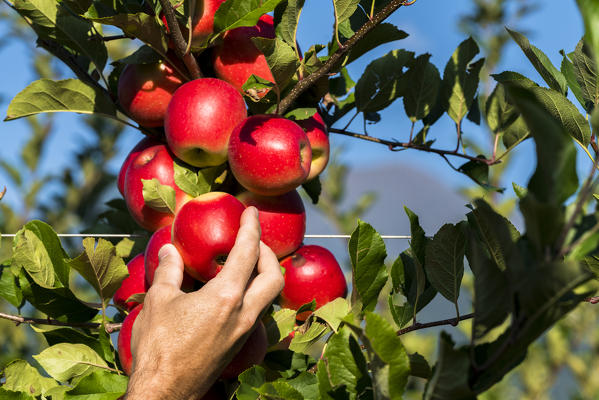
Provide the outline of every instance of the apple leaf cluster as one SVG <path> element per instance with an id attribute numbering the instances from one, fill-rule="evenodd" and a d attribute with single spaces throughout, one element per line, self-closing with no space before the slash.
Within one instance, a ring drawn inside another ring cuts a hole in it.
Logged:
<path id="1" fill-rule="evenodd" d="M 277 398 L 290 399 L 400 399 L 410 381 L 424 382 L 424 399 L 473 399 L 493 386 L 526 357 L 528 347 L 554 324 L 595 292 L 599 261 L 599 220 L 590 205 L 599 150 L 596 139 L 599 76 L 596 62 L 599 13 L 591 2 L 579 0 L 588 34 L 572 53 L 565 53 L 559 69 L 521 33 L 508 31 L 548 87 L 510 70 L 493 76 L 498 85 L 483 105 L 478 99 L 479 74 L 484 64 L 474 39 L 462 41 L 440 73 L 429 57 L 398 48 L 371 62 L 355 83 L 345 67 L 379 45 L 404 38 L 408 35 L 383 19 L 405 4 L 401 1 L 334 0 L 334 33 L 328 45 L 313 45 L 302 56 L 295 39 L 304 0 L 225 1 L 214 11 L 211 31 L 196 33 L 189 2 L 87 0 L 83 1 L 15 0 L 12 6 L 38 34 L 38 44 L 69 66 L 77 78 L 58 81 L 43 79 L 33 82 L 13 99 L 6 114 L 8 120 L 49 112 L 72 112 L 104 116 L 137 128 L 150 137 L 150 147 L 165 140 L 161 128 L 135 125 L 118 92 L 118 80 L 124 70 L 163 61 L 185 80 L 191 78 L 194 63 L 226 80 L 214 46 L 224 46 L 235 39 L 234 29 L 259 29 L 265 14 L 273 11 L 274 37 L 255 35 L 250 40 L 266 63 L 268 77 L 252 73 L 232 85 L 244 95 L 249 115 L 277 113 L 301 123 L 320 112 L 329 128 L 352 112 L 375 124 L 382 116 L 378 113 L 401 99 L 414 134 L 407 143 L 390 143 L 389 148 L 409 148 L 460 158 L 459 152 L 435 149 L 428 131 L 445 114 L 455 122 L 458 150 L 466 119 L 477 124 L 484 120 L 509 151 L 528 138 L 535 142 L 537 166 L 526 188 L 514 185 L 525 224 L 521 232 L 483 199 L 473 201 L 463 221 L 444 225 L 436 232 L 425 233 L 416 214 L 405 208 L 412 229 L 409 247 L 388 266 L 385 242 L 372 226 L 360 220 L 349 241 L 352 294 L 318 307 L 314 300 L 294 310 L 274 305 L 264 318 L 269 349 L 263 362 L 240 374 L 237 382 L 227 382 L 227 392 L 239 399 Z M 0 296 L 20 310 L 38 310 L 48 319 L 30 319 L 33 329 L 45 337 L 49 347 L 33 357 L 45 373 L 23 360 L 15 360 L 4 368 L 0 396 L 9 399 L 120 398 L 128 382 L 109 334 L 118 329 L 123 315 L 106 312 L 116 291 L 133 273 L 122 260 L 131 254 L 133 243 L 85 239 L 81 255 L 69 257 L 52 227 L 38 220 L 27 223 L 14 238 L 12 256 L 0 266 Z M 156 213 L 175 214 L 179 195 L 196 197 L 236 183 L 228 165 L 191 166 L 170 158 L 167 164 L 177 190 L 153 178 L 137 180 L 141 187 L 140 209 L 147 206 Z M 452 324 L 472 318 L 470 341 L 458 345 L 448 332 L 441 333 L 435 365 L 417 353 L 408 353 L 400 336 L 432 325 L 420 321 L 418 313 L 439 295 L 454 304 L 456 315 L 435 325 Z M 145 44 L 123 60 L 109 60 L 103 26 L 122 30 L 123 39 L 137 38 Z M 165 3 L 174 9 L 179 27 L 197 38 L 183 58 L 169 50 L 169 40 L 178 40 L 161 17 Z M 473 157 L 456 169 L 483 186 L 488 185 L 488 170 L 503 157 Z M 464 315 L 458 303 L 466 261 L 474 276 L 473 312 Z M 84 302 L 72 288 L 73 274 L 90 283 L 100 303 Z M 593 173 L 581 184 L 576 168 L 577 146 L 592 159 Z M 321 188 L 317 178 L 302 185 L 316 204 Z M 568 96 L 569 90 L 590 117 L 588 121 Z M 122 201 L 112 201 L 114 210 L 127 213 Z M 133 295 L 128 301 L 143 302 L 143 296 Z M 109 61 L 114 68 L 108 76 L 104 73 Z"/>

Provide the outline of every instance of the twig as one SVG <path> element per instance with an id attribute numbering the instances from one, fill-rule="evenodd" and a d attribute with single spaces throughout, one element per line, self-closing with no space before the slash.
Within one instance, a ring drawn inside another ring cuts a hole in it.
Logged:
<path id="1" fill-rule="evenodd" d="M 0 201 L 3 198 L 7 191 L 7 187 L 5 185 L 3 189 L 0 193 Z"/>
<path id="2" fill-rule="evenodd" d="M 398 330 L 396 335 L 400 336 L 408 333 L 414 331 L 427 328 L 438 326 L 448 325 L 457 326 L 458 323 L 465 320 L 471 319 L 474 317 L 474 313 L 472 313 L 463 315 L 458 318 L 453 318 L 442 320 L 425 323 L 416 323 L 408 327 Z"/>
<path id="3" fill-rule="evenodd" d="M 279 114 L 284 114 L 296 99 L 305 91 L 318 81 L 322 77 L 328 74 L 333 67 L 339 63 L 344 55 L 354 47 L 363 37 L 405 3 L 405 0 L 393 0 L 388 4 L 371 19 L 364 24 L 361 28 L 336 51 L 335 51 L 319 69 L 298 82 L 289 93 L 280 103 Z M 163 3 L 165 0 L 161 0 Z"/>
<path id="4" fill-rule="evenodd" d="M 0 313 L 0 318 L 12 321 L 18 325 L 23 323 L 28 324 L 36 324 L 43 325 L 60 326 L 78 328 L 96 329 L 102 326 L 100 323 L 86 322 L 79 323 L 75 322 L 64 322 L 48 318 L 47 319 L 41 318 L 23 317 L 4 313 Z M 121 323 L 106 323 L 105 328 L 107 333 L 112 333 L 120 330 L 122 325 Z"/>
<path id="5" fill-rule="evenodd" d="M 117 40 L 126 39 L 133 39 L 132 37 L 123 34 L 123 35 L 103 36 L 96 36 L 97 40 L 103 41 L 106 42 Z"/>
<path id="6" fill-rule="evenodd" d="M 387 146 L 391 151 L 397 151 L 400 149 L 412 149 L 427 152 L 438 154 L 442 156 L 453 156 L 489 165 L 489 166 L 494 165 L 500 162 L 499 159 L 495 161 L 483 158 L 468 155 L 457 152 L 454 150 L 447 150 L 437 149 L 425 146 L 407 142 L 401 142 L 394 140 L 388 140 L 357 133 L 351 132 L 345 130 L 333 128 L 329 128 L 329 132 L 344 135 L 380 144 Z"/>
<path id="7" fill-rule="evenodd" d="M 186 53 L 187 47 L 187 43 L 183 36 L 175 15 L 174 9 L 169 0 L 160 0 L 161 5 L 170 31 L 170 35 L 173 40 L 175 51 L 180 59 L 184 62 L 193 79 L 197 79 L 202 77 L 201 72 L 196 60 L 191 52 Z"/>

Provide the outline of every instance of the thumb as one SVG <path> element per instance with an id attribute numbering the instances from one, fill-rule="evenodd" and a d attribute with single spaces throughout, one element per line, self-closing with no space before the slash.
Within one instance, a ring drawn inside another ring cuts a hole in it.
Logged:
<path id="1" fill-rule="evenodd" d="M 172 287 L 175 291 L 180 291 L 181 286 L 183 279 L 184 263 L 177 249 L 171 244 L 165 244 L 158 252 L 159 264 L 155 272 L 153 283 L 152 285 L 163 285 Z"/>

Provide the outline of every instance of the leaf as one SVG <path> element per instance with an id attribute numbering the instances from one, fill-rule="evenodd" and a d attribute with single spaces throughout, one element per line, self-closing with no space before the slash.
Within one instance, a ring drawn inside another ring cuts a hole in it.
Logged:
<path id="1" fill-rule="evenodd" d="M 285 118 L 291 119 L 295 121 L 304 120 L 308 119 L 315 115 L 317 111 L 317 109 L 313 107 L 306 107 L 304 108 L 297 108 L 290 111 L 285 114 Z"/>
<path id="2" fill-rule="evenodd" d="M 410 366 L 410 375 L 412 376 L 419 377 L 425 379 L 430 379 L 432 372 L 431 368 L 427 361 L 423 356 L 418 353 L 408 354 Z"/>
<path id="3" fill-rule="evenodd" d="M 318 204 L 319 197 L 322 191 L 322 187 L 320 179 L 321 177 L 317 176 L 312 179 L 302 184 L 302 187 L 307 195 L 309 196 L 313 204 Z"/>
<path id="4" fill-rule="evenodd" d="M 275 88 L 275 83 L 268 80 L 252 74 L 246 81 L 242 86 L 243 94 L 248 97 L 255 102 L 260 102 L 266 93 L 268 93 L 274 86 Z"/>
<path id="5" fill-rule="evenodd" d="M 2 387 L 0 387 L 0 397 L 4 400 L 34 400 L 35 398 L 30 396 L 26 393 L 22 392 L 16 392 L 7 390 Z"/>
<path id="6" fill-rule="evenodd" d="M 85 238 L 83 241 L 84 252 L 76 258 L 70 261 L 71 267 L 79 272 L 94 288 L 105 305 L 110 300 L 123 281 L 128 275 L 128 271 L 126 266 L 122 259 L 116 253 L 116 247 L 106 240 L 99 238 L 96 247 L 94 238 Z"/>
<path id="7" fill-rule="evenodd" d="M 199 186 L 197 173 L 194 168 L 188 165 L 183 163 L 182 161 L 176 160 L 174 163 L 174 181 L 177 186 L 186 193 L 193 197 L 198 197 L 201 193 Z"/>
<path id="8" fill-rule="evenodd" d="M 579 85 L 583 101 L 581 103 L 587 112 L 590 113 L 594 107 L 599 104 L 599 78 L 597 72 L 596 63 L 593 55 L 587 44 L 582 39 L 576 47 L 575 51 L 567 55 L 572 61 L 576 81 Z M 574 89 L 572 89 L 575 94 Z"/>
<path id="9" fill-rule="evenodd" d="M 80 330 L 66 327 L 56 329 L 55 327 L 41 326 L 37 326 L 33 325 L 32 328 L 35 332 L 42 334 L 49 346 L 52 346 L 60 343 L 83 344 L 93 349 L 99 355 L 106 360 L 108 355 L 106 349 L 100 341 L 99 337 L 84 333 Z M 113 357 L 111 353 L 109 357 Z"/>
<path id="10" fill-rule="evenodd" d="M 13 99 L 9 105 L 5 121 L 8 121 L 40 113 L 67 112 L 72 112 L 84 114 L 101 114 L 112 118 L 116 118 L 116 110 L 112 101 L 106 94 L 98 89 L 90 87 L 81 81 L 74 79 L 55 81 L 48 79 L 41 79 L 31 83 Z"/>
<path id="11" fill-rule="evenodd" d="M 113 62 L 113 64 L 117 63 L 122 64 L 154 64 L 159 63 L 163 58 L 155 50 L 148 46 L 144 45 L 135 50 L 134 52 L 127 56 L 117 60 Z"/>
<path id="12" fill-rule="evenodd" d="M 21 291 L 17 284 L 17 280 L 13 273 L 12 274 L 8 266 L 1 265 L 0 268 L 0 296 L 17 308 L 21 308 L 23 301 L 23 296 Z"/>
<path id="13" fill-rule="evenodd" d="M 349 32 L 346 28 L 344 31 L 344 22 L 348 21 L 351 16 L 356 12 L 360 0 L 333 0 L 334 13 L 335 17 L 335 26 L 338 31 L 348 38 L 353 35 L 353 31 L 349 28 Z"/>
<path id="14" fill-rule="evenodd" d="M 411 235 L 410 246 L 414 254 L 420 262 L 420 263 L 424 264 L 425 256 L 425 251 L 427 240 L 425 233 L 419 223 L 419 218 L 413 211 L 408 208 L 404 206 L 404 210 L 409 218 Z"/>
<path id="15" fill-rule="evenodd" d="M 306 0 L 288 0 L 280 3 L 274 10 L 274 20 L 276 32 L 276 36 L 278 37 L 294 48 L 296 47 L 297 28 L 299 20 L 305 1 Z"/>
<path id="16" fill-rule="evenodd" d="M 461 225 L 445 224 L 439 230 L 432 239 L 426 246 L 425 267 L 428 279 L 433 287 L 442 295 L 447 299 L 457 305 L 464 268 L 464 260 L 466 241 Z"/>
<path id="17" fill-rule="evenodd" d="M 357 109 L 361 112 L 377 112 L 387 107 L 401 95 L 400 90 L 400 79 L 404 74 L 403 70 L 413 59 L 414 53 L 403 50 L 395 50 L 382 57 L 371 62 L 366 68 L 356 85 L 355 92 L 355 100 Z"/>
<path id="18" fill-rule="evenodd" d="M 356 44 L 349 52 L 347 58 L 344 62 L 344 65 L 347 65 L 358 59 L 365 54 L 383 44 L 407 38 L 409 35 L 402 30 L 398 29 L 395 25 L 388 23 L 381 23 L 376 26 L 359 41 Z"/>
<path id="19" fill-rule="evenodd" d="M 458 167 L 458 171 L 463 173 L 471 179 L 476 183 L 487 190 L 500 192 L 501 194 L 504 190 L 504 188 L 500 188 L 492 185 L 489 179 L 489 166 L 487 163 L 475 160 L 472 160 L 465 163 Z M 485 159 L 484 155 L 477 156 L 482 159 Z"/>
<path id="20" fill-rule="evenodd" d="M 121 258 L 129 258 L 136 243 L 132 240 L 128 238 L 124 238 L 118 242 L 115 247 L 117 256 Z"/>
<path id="21" fill-rule="evenodd" d="M 338 298 L 321 307 L 314 312 L 314 316 L 326 321 L 330 328 L 335 332 L 337 332 L 344 318 L 349 314 L 350 310 L 350 306 L 348 302 L 343 298 Z"/>
<path id="22" fill-rule="evenodd" d="M 424 118 L 431 112 L 432 107 L 436 104 L 438 92 L 441 83 L 441 79 L 437 69 L 429 60 L 431 54 L 423 54 L 415 59 L 409 70 L 405 74 L 403 78 L 406 88 L 403 92 L 404 102 L 404 107 L 407 115 L 413 123 Z"/>
<path id="23" fill-rule="evenodd" d="M 485 106 L 485 115 L 487 123 L 491 131 L 495 134 L 502 134 L 519 116 L 517 112 L 511 104 L 507 100 L 504 86 L 502 84 L 498 84 L 487 99 Z"/>
<path id="24" fill-rule="evenodd" d="M 129 379 L 125 376 L 101 370 L 95 370 L 88 375 L 82 378 L 73 389 L 69 390 L 65 395 L 64 399 L 81 399 L 85 398 L 101 400 L 117 400 L 126 392 Z"/>
<path id="25" fill-rule="evenodd" d="M 247 26 L 255 26 L 261 16 L 276 9 L 274 8 L 283 0 L 228 0 L 220 5 L 214 16 L 214 32 L 218 34 L 238 27 Z"/>
<path id="26" fill-rule="evenodd" d="M 296 310 L 288 309 L 283 308 L 266 317 L 265 323 L 268 339 L 268 343 L 271 345 L 278 343 L 289 335 L 293 331 L 296 321 Z"/>
<path id="27" fill-rule="evenodd" d="M 528 39 L 522 34 L 516 31 L 506 28 L 506 29 L 515 42 L 518 44 L 533 66 L 548 85 L 551 88 L 564 95 L 567 95 L 567 84 L 566 79 L 562 73 L 554 66 L 546 55 L 539 49 L 530 43 Z"/>
<path id="28" fill-rule="evenodd" d="M 564 76 L 569 87 L 574 95 L 578 101 L 588 112 L 590 111 L 587 107 L 587 102 L 584 97 L 582 91 L 581 87 L 577 80 L 577 73 L 575 68 L 573 64 L 561 50 L 563 58 L 562 59 L 560 70 Z"/>
<path id="29" fill-rule="evenodd" d="M 358 225 L 352 234 L 349 243 L 349 252 L 352 265 L 354 292 L 352 295 L 352 300 L 357 296 L 361 305 L 361 310 L 373 310 L 376 305 L 380 292 L 387 281 L 388 275 L 384 262 L 387 255 L 384 242 L 380 235 L 372 226 L 358 219 Z"/>
<path id="30" fill-rule="evenodd" d="M 30 230 L 24 228 L 18 232 L 13 244 L 13 250 L 12 267 L 14 273 L 18 273 L 21 268 L 25 270 L 39 286 L 50 289 L 55 287 L 55 275 L 51 259 L 42 241 Z"/>
<path id="31" fill-rule="evenodd" d="M 15 360 L 6 366 L 3 371 L 5 382 L 2 386 L 5 389 L 18 392 L 24 392 L 34 396 L 39 396 L 45 394 L 50 388 L 59 386 L 59 383 L 52 379 L 44 377 L 33 367 L 23 360 Z"/>
<path id="32" fill-rule="evenodd" d="M 73 378 L 82 377 L 87 375 L 100 368 L 106 369 L 108 367 L 105 361 L 93 350 L 87 346 L 80 344 L 61 343 L 48 348 L 33 357 L 44 369 L 50 376 L 59 381 L 65 382 Z"/>
<path id="33" fill-rule="evenodd" d="M 288 44 L 278 38 L 272 39 L 261 37 L 253 37 L 251 40 L 259 51 L 264 54 L 268 65 L 277 84 L 280 88 L 284 88 L 296 72 L 299 64 L 295 50 Z"/>
<path id="34" fill-rule="evenodd" d="M 142 179 L 143 187 L 143 197 L 146 205 L 154 210 L 165 213 L 175 213 L 176 205 L 176 192 L 171 186 L 163 185 L 160 182 L 156 177 L 150 180 L 146 179 Z"/>
<path id="35" fill-rule="evenodd" d="M 598 25 L 599 17 L 599 4 L 592 0 L 577 0 L 577 3 L 580 9 L 585 27 L 585 40 L 591 47 L 592 51 L 595 56 L 595 64 L 599 64 L 599 29 Z"/>
<path id="36" fill-rule="evenodd" d="M 293 338 L 289 346 L 289 348 L 291 351 L 309 355 L 312 347 L 326 334 L 330 331 L 327 326 L 327 325 L 316 322 L 312 322 L 307 331 L 302 333 L 303 332 L 298 331 Z"/>

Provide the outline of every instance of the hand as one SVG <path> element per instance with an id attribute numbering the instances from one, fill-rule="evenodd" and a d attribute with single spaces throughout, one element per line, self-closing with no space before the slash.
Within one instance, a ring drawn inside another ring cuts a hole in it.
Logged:
<path id="1" fill-rule="evenodd" d="M 249 206 L 242 215 L 236 242 L 219 274 L 196 292 L 185 293 L 180 290 L 183 277 L 183 260 L 173 245 L 164 245 L 159 254 L 160 264 L 156 271 L 153 284 L 146 295 L 143 308 L 134 324 L 131 346 L 133 355 L 133 370 L 126 397 L 128 400 L 139 399 L 199 399 L 210 387 L 243 344 L 263 312 L 282 290 L 284 283 L 277 258 L 269 247 L 260 242 L 260 229 L 257 209 Z"/>

